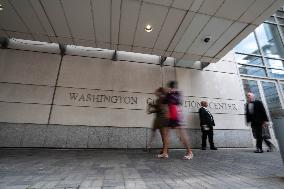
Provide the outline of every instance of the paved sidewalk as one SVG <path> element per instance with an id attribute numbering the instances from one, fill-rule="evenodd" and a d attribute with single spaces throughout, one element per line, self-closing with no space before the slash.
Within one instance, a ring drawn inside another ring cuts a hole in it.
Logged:
<path id="1" fill-rule="evenodd" d="M 184 153 L 184 150 L 170 150 L 170 156 L 168 160 L 161 160 L 154 157 L 158 151 L 148 153 L 137 150 L 61 150 L 39 149 L 0 149 L 0 189 L 75 189 L 113 189 L 111 188 L 121 189 L 148 188 L 153 189 L 157 188 L 166 189 L 176 188 L 185 189 L 203 189 L 207 188 L 218 189 L 273 189 L 284 188 L 284 167 L 281 160 L 279 152 L 258 154 L 252 153 L 253 149 L 220 149 L 217 151 L 208 151 L 194 150 L 194 160 L 180 160 Z"/>

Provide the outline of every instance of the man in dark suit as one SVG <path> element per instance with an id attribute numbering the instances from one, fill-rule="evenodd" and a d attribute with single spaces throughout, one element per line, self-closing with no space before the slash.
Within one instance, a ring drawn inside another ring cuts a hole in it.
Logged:
<path id="1" fill-rule="evenodd" d="M 213 150 L 217 150 L 217 149 L 214 144 L 213 139 L 213 126 L 215 126 L 215 124 L 214 119 L 212 115 L 206 107 L 208 106 L 208 102 L 204 101 L 202 101 L 201 104 L 201 108 L 199 109 L 199 113 L 200 123 L 202 134 L 202 145 L 201 149 L 204 150 L 206 150 L 206 143 L 207 135 L 209 140 L 210 145 L 210 149 Z"/>
<path id="2" fill-rule="evenodd" d="M 262 102 L 254 99 L 254 94 L 250 92 L 248 93 L 247 94 L 246 115 L 246 119 L 247 123 L 251 123 L 252 132 L 254 137 L 256 140 L 256 148 L 255 153 L 263 153 L 262 146 L 262 141 L 264 140 L 266 144 L 269 148 L 268 151 L 272 151 L 273 147 L 273 145 L 267 138 L 263 138 L 263 129 L 268 129 L 266 126 L 266 122 L 268 122 L 268 118 L 264 107 Z"/>

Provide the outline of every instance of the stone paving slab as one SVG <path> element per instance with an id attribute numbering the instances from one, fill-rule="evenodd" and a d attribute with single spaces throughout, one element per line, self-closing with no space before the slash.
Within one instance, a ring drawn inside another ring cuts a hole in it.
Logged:
<path id="1" fill-rule="evenodd" d="M 216 151 L 209 151 L 193 150 L 195 157 L 191 160 L 181 160 L 185 150 L 170 150 L 169 159 L 165 160 L 158 159 L 155 157 L 158 150 L 149 153 L 138 150 L 122 150 L 96 149 L 90 150 L 24 149 L 12 149 L 2 148 L 0 151 L 0 189 L 134 189 L 192 189 L 284 189 L 284 167 L 279 152 L 266 152 L 262 154 L 257 154 L 253 153 L 253 149 L 220 149 Z"/>

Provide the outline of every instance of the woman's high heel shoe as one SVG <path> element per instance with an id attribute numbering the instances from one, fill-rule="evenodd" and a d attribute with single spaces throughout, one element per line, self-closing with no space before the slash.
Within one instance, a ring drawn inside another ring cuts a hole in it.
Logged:
<path id="1" fill-rule="evenodd" d="M 183 160 L 188 160 L 193 159 L 193 153 L 191 153 L 183 157 Z"/>
<path id="2" fill-rule="evenodd" d="M 168 157 L 168 154 L 158 154 L 157 157 L 163 159 L 168 159 L 169 155 Z"/>

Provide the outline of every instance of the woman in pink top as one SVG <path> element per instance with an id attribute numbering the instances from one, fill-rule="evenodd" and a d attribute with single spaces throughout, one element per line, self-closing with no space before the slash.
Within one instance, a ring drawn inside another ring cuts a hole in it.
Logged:
<path id="1" fill-rule="evenodd" d="M 181 95 L 179 91 L 177 91 L 177 82 L 175 81 L 170 81 L 168 85 L 169 89 L 169 91 L 166 96 L 165 101 L 164 103 L 168 104 L 168 113 L 169 111 L 168 120 L 168 127 L 163 128 L 162 136 L 164 142 L 163 149 L 162 153 L 158 155 L 158 158 L 168 158 L 168 142 L 169 144 L 168 135 L 168 128 L 171 128 L 176 129 L 177 135 L 180 137 L 181 141 L 184 145 L 187 150 L 187 152 L 183 159 L 188 159 L 188 160 L 193 158 L 193 154 L 189 144 L 189 139 L 184 129 L 181 124 L 181 110 L 180 105 L 182 105 L 182 100 Z"/>

